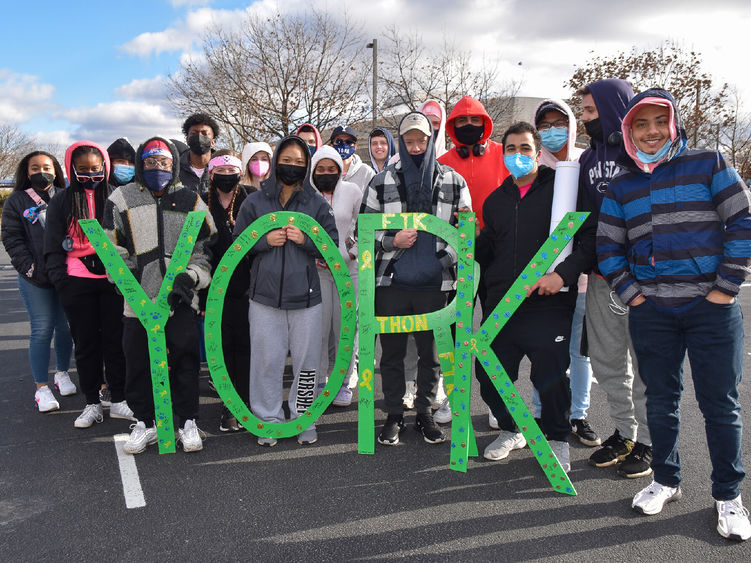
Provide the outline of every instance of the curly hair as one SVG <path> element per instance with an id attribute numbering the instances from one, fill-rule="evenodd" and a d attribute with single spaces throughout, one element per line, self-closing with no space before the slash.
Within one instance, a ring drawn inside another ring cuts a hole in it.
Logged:
<path id="1" fill-rule="evenodd" d="M 208 114 L 199 112 L 191 115 L 185 120 L 182 126 L 182 131 L 186 139 L 188 137 L 188 133 L 190 128 L 195 125 L 208 125 L 212 130 L 215 139 L 219 137 L 220 131 L 218 123 Z"/>

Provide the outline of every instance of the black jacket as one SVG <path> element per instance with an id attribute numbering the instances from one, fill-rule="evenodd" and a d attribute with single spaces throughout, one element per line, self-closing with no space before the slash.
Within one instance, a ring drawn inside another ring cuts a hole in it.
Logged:
<path id="1" fill-rule="evenodd" d="M 491 310 L 498 303 L 549 236 L 555 171 L 545 166 L 540 166 L 537 177 L 524 198 L 520 198 L 520 192 L 511 176 L 507 177 L 501 186 L 491 193 L 485 201 L 482 209 L 484 226 L 477 240 L 477 260 L 483 267 L 483 283 L 487 292 L 487 297 L 482 309 Z M 577 279 L 580 273 L 590 271 L 594 264 L 592 252 L 595 246 L 596 224 L 591 215 L 575 236 L 573 253 L 556 267 L 555 271 L 571 289 L 551 296 L 542 296 L 535 292 L 521 304 L 521 310 L 555 306 L 571 308 L 575 307 Z M 577 210 L 589 211 L 589 199 L 580 188 Z"/>
<path id="2" fill-rule="evenodd" d="M 208 193 L 208 189 L 210 181 L 208 167 L 205 168 L 201 178 L 197 177 L 190 164 L 190 151 L 186 150 L 180 154 L 179 163 L 179 178 L 182 185 L 191 189 L 197 193 L 205 200 Z"/>
<path id="3" fill-rule="evenodd" d="M 24 191 L 14 191 L 6 200 L 2 213 L 2 229 L 1 234 L 2 242 L 14 268 L 25 279 L 36 286 L 44 288 L 51 288 L 52 284 L 47 276 L 44 257 L 44 229 L 39 219 L 34 223 L 29 222 L 23 215 L 24 211 L 38 204 Z M 37 191 L 41 198 L 48 204 L 51 193 L 44 191 Z M 33 272 L 29 278 L 28 273 L 33 265 Z M 49 189 L 54 193 L 54 187 Z"/>

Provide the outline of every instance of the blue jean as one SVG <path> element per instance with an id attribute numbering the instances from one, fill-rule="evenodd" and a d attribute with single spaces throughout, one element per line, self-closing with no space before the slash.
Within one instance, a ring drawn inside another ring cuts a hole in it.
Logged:
<path id="1" fill-rule="evenodd" d="M 19 275 L 18 280 L 18 286 L 21 297 L 29 316 L 31 332 L 29 347 L 29 357 L 32 374 L 36 384 L 47 384 L 49 380 L 50 344 L 54 335 L 54 344 L 56 365 L 57 371 L 67 371 L 70 365 L 73 343 L 67 320 L 56 291 L 52 288 L 42 288 L 34 285 Z"/>
<path id="2" fill-rule="evenodd" d="M 571 359 L 569 373 L 571 396 L 571 419 L 583 419 L 587 417 L 587 410 L 590 405 L 590 391 L 592 379 L 592 370 L 588 356 L 582 356 L 580 352 L 585 310 L 586 293 L 578 293 L 572 324 L 569 351 Z M 534 417 L 541 418 L 541 404 L 538 391 L 534 388 L 532 397 Z"/>
<path id="3" fill-rule="evenodd" d="M 745 475 L 741 455 L 742 422 L 737 388 L 742 376 L 743 344 L 743 320 L 739 304 L 719 305 L 704 300 L 682 313 L 660 312 L 649 302 L 629 309 L 629 322 L 631 335 L 639 366 L 639 373 L 646 387 L 647 420 L 652 439 L 654 480 L 662 485 L 677 487 L 681 481 L 678 441 L 680 418 L 680 401 L 683 388 L 683 362 L 687 351 L 697 400 L 705 421 L 705 429 L 712 468 L 712 496 L 717 500 L 726 501 L 738 497 L 739 486 Z"/>

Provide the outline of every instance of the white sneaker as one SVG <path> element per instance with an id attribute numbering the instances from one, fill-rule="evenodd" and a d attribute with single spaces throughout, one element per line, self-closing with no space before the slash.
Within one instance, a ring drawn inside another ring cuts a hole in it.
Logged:
<path id="1" fill-rule="evenodd" d="M 729 501 L 716 501 L 716 507 L 718 514 L 718 519 L 717 530 L 721 536 L 732 540 L 741 541 L 747 541 L 751 536 L 751 524 L 749 521 L 749 511 L 743 506 L 741 496 L 740 495 L 734 499 Z"/>
<path id="2" fill-rule="evenodd" d="M 199 451 L 203 449 L 202 439 L 194 419 L 190 419 L 185 422 L 184 427 L 179 429 L 179 440 L 182 444 L 184 452 L 190 452 Z"/>
<path id="3" fill-rule="evenodd" d="M 448 397 L 443 401 L 443 402 L 438 410 L 433 414 L 433 418 L 436 423 L 445 424 L 451 422 L 452 418 L 452 414 Z"/>
<path id="4" fill-rule="evenodd" d="M 155 444 L 158 440 L 156 426 L 152 424 L 150 428 L 146 428 L 144 421 L 138 421 L 137 423 L 130 426 L 131 430 L 131 434 L 123 446 L 123 451 L 128 454 L 137 454 L 143 452 L 148 445 Z"/>
<path id="5" fill-rule="evenodd" d="M 352 371 L 347 378 L 347 388 L 353 389 L 358 386 L 359 378 L 358 373 L 356 367 Z"/>
<path id="6" fill-rule="evenodd" d="M 665 486 L 653 481 L 651 484 L 643 489 L 634 496 L 632 503 L 632 509 L 645 515 L 654 515 L 660 513 L 666 503 L 679 500 L 682 495 L 680 487 L 671 487 Z"/>
<path id="7" fill-rule="evenodd" d="M 345 386 L 342 386 L 333 401 L 332 404 L 337 407 L 346 407 L 351 405 L 352 401 L 352 390 Z"/>
<path id="8" fill-rule="evenodd" d="M 49 387 L 46 385 L 36 390 L 35 395 L 35 399 L 39 412 L 43 413 L 58 410 L 60 406 Z"/>
<path id="9" fill-rule="evenodd" d="M 499 424 L 496 418 L 490 409 L 488 409 L 488 423 L 491 429 L 498 430 L 500 429 Z"/>
<path id="10" fill-rule="evenodd" d="M 445 392 L 443 375 L 441 374 L 439 377 L 438 385 L 436 393 L 436 398 L 431 407 L 435 410 L 440 409 L 440 408 L 447 396 Z"/>
<path id="11" fill-rule="evenodd" d="M 137 421 L 136 416 L 135 418 L 133 411 L 129 407 L 125 400 L 117 403 L 111 403 L 110 408 L 110 418 L 124 419 L 128 420 Z"/>
<path id="12" fill-rule="evenodd" d="M 75 385 L 71 380 L 68 373 L 64 371 L 57 371 L 54 376 L 54 381 L 59 391 L 62 396 L 69 396 L 74 394 L 78 391 Z"/>
<path id="13" fill-rule="evenodd" d="M 499 435 L 484 451 L 484 458 L 491 460 L 500 460 L 506 458 L 512 450 L 525 448 L 526 440 L 520 432 L 515 433 L 502 429 Z"/>
<path id="14" fill-rule="evenodd" d="M 417 390 L 415 381 L 406 381 L 406 390 L 404 395 L 402 399 L 404 408 L 410 410 L 414 408 L 414 403 L 416 395 Z"/>
<path id="15" fill-rule="evenodd" d="M 101 403 L 95 404 L 87 404 L 82 412 L 74 422 L 74 426 L 77 428 L 90 428 L 95 422 L 99 423 L 103 422 L 103 409 Z"/>
<path id="16" fill-rule="evenodd" d="M 571 470 L 570 460 L 570 453 L 568 441 L 560 441 L 550 440 L 549 444 L 558 461 L 559 464 L 563 470 L 567 473 Z"/>

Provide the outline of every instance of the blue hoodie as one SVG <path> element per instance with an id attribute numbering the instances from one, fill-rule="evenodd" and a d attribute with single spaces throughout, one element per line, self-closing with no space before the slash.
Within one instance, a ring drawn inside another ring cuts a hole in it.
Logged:
<path id="1" fill-rule="evenodd" d="M 388 165 L 390 160 L 396 152 L 396 149 L 393 137 L 389 130 L 383 127 L 375 127 L 370 133 L 368 139 L 368 151 L 372 166 L 376 173 L 380 172 Z M 388 153 L 385 161 L 383 167 L 379 169 L 370 149 L 370 139 L 376 132 L 386 137 L 388 145 Z"/>
<path id="2" fill-rule="evenodd" d="M 588 86 L 598 112 L 603 132 L 603 139 L 590 139 L 590 145 L 580 157 L 579 162 L 581 167 L 579 176 L 580 188 L 585 189 L 591 200 L 593 209 L 598 213 L 610 181 L 618 172 L 617 160 L 624 155 L 622 144 L 610 145 L 608 139 L 612 133 L 621 133 L 621 122 L 626 113 L 626 109 L 634 93 L 629 83 L 620 79 L 606 79 L 594 82 Z"/>

